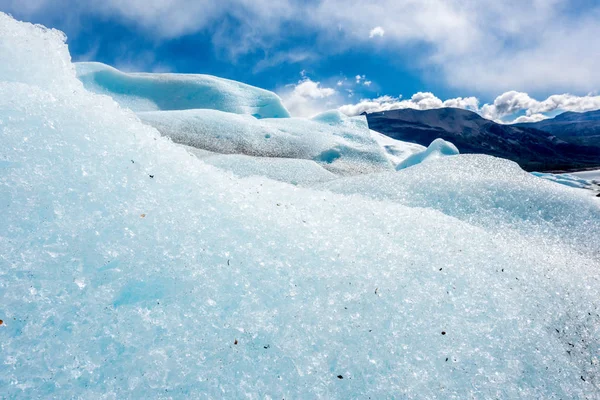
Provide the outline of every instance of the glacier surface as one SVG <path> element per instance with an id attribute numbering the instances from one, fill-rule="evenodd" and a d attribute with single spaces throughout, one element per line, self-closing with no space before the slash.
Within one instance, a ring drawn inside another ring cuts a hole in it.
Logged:
<path id="1" fill-rule="evenodd" d="M 569 174 L 558 174 L 548 173 L 532 172 L 533 175 L 538 177 L 564 185 L 571 187 L 585 189 L 592 187 L 592 182 L 588 180 L 575 175 Z"/>
<path id="2" fill-rule="evenodd" d="M 396 166 L 396 170 L 399 170 L 407 168 L 423 162 L 427 162 L 441 157 L 457 155 L 459 154 L 458 149 L 451 143 L 439 138 L 433 141 L 425 150 L 412 154 L 400 162 Z"/>
<path id="3" fill-rule="evenodd" d="M 571 176 L 572 175 L 588 180 L 595 181 L 599 183 L 600 183 L 600 170 L 591 170 L 587 171 L 584 171 L 571 173 Z"/>
<path id="4" fill-rule="evenodd" d="M 240 114 L 253 115 L 257 118 L 279 118 L 290 117 L 288 112 L 277 95 L 269 91 L 238 82 L 208 75 L 162 73 L 158 74 L 138 73 L 126 73 L 104 64 L 95 62 L 81 62 L 75 64 L 78 76 L 88 90 L 102 94 L 110 95 L 121 105 L 135 111 L 177 110 L 194 109 L 211 109 Z"/>
<path id="5" fill-rule="evenodd" d="M 61 32 L 19 22 L 0 12 L 0 266 L 0 389 L 7 398 L 370 398 L 598 398 L 600 394 L 600 285 L 599 202 L 580 191 L 530 176 L 508 161 L 483 156 L 442 157 L 407 169 L 336 179 L 307 188 L 255 176 L 243 178 L 204 162 L 218 156 L 202 150 L 196 157 L 108 97 L 90 93 L 78 79 Z M 335 124 L 335 114 L 305 124 Z M 291 120 L 290 131 L 301 129 Z"/>
<path id="6" fill-rule="evenodd" d="M 344 175 L 352 175 L 393 170 L 392 165 L 382 148 L 372 136 L 364 117 L 348 117 L 337 111 L 331 111 L 310 119 L 300 118 L 276 118 L 258 119 L 250 115 L 239 115 L 215 110 L 193 109 L 191 110 L 142 112 L 137 114 L 143 122 L 154 127 L 165 136 L 178 143 L 214 152 L 230 154 L 242 154 L 254 156 L 302 159 L 315 161 L 327 170 Z"/>
<path id="7" fill-rule="evenodd" d="M 243 155 L 234 154 L 230 155 L 221 155 L 204 158 L 206 163 L 231 172 L 237 176 L 243 177 L 258 176 L 292 184 L 306 186 L 317 183 L 329 181 L 338 178 L 338 176 L 321 167 L 313 161 L 307 160 L 287 158 L 263 157 L 254 157 Z"/>
<path id="8" fill-rule="evenodd" d="M 414 154 L 423 152 L 427 149 L 426 147 L 415 143 L 404 142 L 390 137 L 373 130 L 370 130 L 372 138 L 380 145 L 389 161 L 391 162 L 394 168 L 403 161 Z"/>

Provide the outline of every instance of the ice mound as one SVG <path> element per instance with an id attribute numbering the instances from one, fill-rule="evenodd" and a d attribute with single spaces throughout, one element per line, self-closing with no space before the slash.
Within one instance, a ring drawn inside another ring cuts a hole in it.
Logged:
<path id="1" fill-rule="evenodd" d="M 381 174 L 364 177 L 346 178 L 319 186 L 343 194 L 358 194 L 379 200 L 389 201 L 411 207 L 423 207 L 434 209 L 468 223 L 502 235 L 513 233 L 534 237 L 548 242 L 552 239 L 563 244 L 569 243 L 578 247 L 583 247 L 600 259 L 600 244 L 597 239 L 600 235 L 600 202 L 588 196 L 582 191 L 575 191 L 538 178 L 520 169 L 516 163 L 503 159 L 481 155 L 461 155 L 453 157 L 444 157 L 390 174 Z"/>
<path id="2" fill-rule="evenodd" d="M 208 75 L 177 74 L 167 73 L 125 73 L 107 65 L 94 62 L 75 63 L 77 70 L 77 75 L 87 89 L 97 93 L 109 95 L 123 106 L 137 112 L 142 111 L 198 109 L 213 109 L 232 113 L 253 115 L 257 118 L 277 118 L 290 117 L 288 112 L 277 95 L 269 91 L 238 82 Z"/>
<path id="3" fill-rule="evenodd" d="M 411 155 L 402 161 L 396 166 L 396 170 L 399 170 L 407 168 L 426 161 L 431 161 L 431 160 L 446 156 L 458 155 L 459 153 L 458 149 L 451 143 L 439 138 L 433 141 L 424 151 L 417 153 Z"/>
<path id="4" fill-rule="evenodd" d="M 138 114 L 142 121 L 157 128 L 162 134 L 169 137 L 175 142 L 210 151 L 228 154 L 242 154 L 261 157 L 294 158 L 314 161 L 327 170 L 338 174 L 349 175 L 391 170 L 392 166 L 381 148 L 371 135 L 364 117 L 348 117 L 336 111 L 317 116 L 312 119 L 296 118 L 281 118 L 257 119 L 249 115 L 239 115 L 213 110 L 184 110 L 176 111 L 143 112 Z"/>
<path id="5" fill-rule="evenodd" d="M 294 186 L 262 178 L 237 178 L 194 157 L 106 97 L 86 92 L 77 80 L 61 36 L 38 26 L 19 23 L 0 13 L 0 213 L 0 389 L 6 398 L 489 398 L 599 398 L 600 298 L 598 242 L 585 250 L 555 237 L 554 227 L 561 226 L 561 237 L 596 236 L 599 210 L 573 190 L 521 173 L 514 165 L 483 156 L 441 158 L 403 171 L 346 179 L 349 193 L 353 182 L 390 179 L 385 190 L 404 189 L 407 205 L 387 195 L 348 195 Z M 471 222 L 463 216 L 496 213 L 511 220 L 531 219 L 531 226 L 548 229 L 533 237 L 518 223 L 506 234 L 482 221 Z M 562 222 L 552 221 L 563 210 Z"/>
<path id="6" fill-rule="evenodd" d="M 383 149 L 387 157 L 394 167 L 412 155 L 418 153 L 425 151 L 426 147 L 418 144 L 407 142 L 397 140 L 375 131 L 371 130 L 371 135 Z"/>

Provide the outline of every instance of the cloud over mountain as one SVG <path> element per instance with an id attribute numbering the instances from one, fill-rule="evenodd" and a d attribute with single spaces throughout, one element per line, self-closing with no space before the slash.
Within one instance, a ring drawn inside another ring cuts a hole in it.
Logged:
<path id="1" fill-rule="evenodd" d="M 535 99 L 523 92 L 511 91 L 498 95 L 492 103 L 479 106 L 480 102 L 476 97 L 461 97 L 442 100 L 432 93 L 426 92 L 418 92 L 409 99 L 404 100 L 398 97 L 382 96 L 372 99 L 364 99 L 355 104 L 345 104 L 338 108 L 347 115 L 358 115 L 364 112 L 368 113 L 398 109 L 415 109 L 422 110 L 446 107 L 460 108 L 475 111 L 485 118 L 505 123 L 520 122 L 535 122 L 548 118 L 547 113 L 567 111 L 573 111 L 580 112 L 600 109 L 600 96 L 589 95 L 585 96 L 577 96 L 569 94 L 557 94 L 540 101 Z"/>

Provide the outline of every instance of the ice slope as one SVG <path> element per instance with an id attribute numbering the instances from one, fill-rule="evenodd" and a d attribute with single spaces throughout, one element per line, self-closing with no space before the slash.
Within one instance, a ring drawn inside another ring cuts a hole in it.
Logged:
<path id="1" fill-rule="evenodd" d="M 357 194 L 384 201 L 389 201 L 410 207 L 424 207 L 436 210 L 470 224 L 500 235 L 514 234 L 523 235 L 549 243 L 553 241 L 564 245 L 569 244 L 600 259 L 600 244 L 597 239 L 600 235 L 600 201 L 589 197 L 585 191 L 575 190 L 537 177 L 520 169 L 516 163 L 502 159 L 481 155 L 458 155 L 436 159 L 390 174 L 382 174 L 342 179 L 322 184 L 321 188 L 344 194 Z"/>
<path id="2" fill-rule="evenodd" d="M 310 119 L 298 118 L 280 118 L 258 119 L 248 115 L 239 115 L 213 110 L 182 110 L 176 111 L 143 112 L 137 114 L 144 123 L 154 126 L 164 135 L 169 137 L 175 142 L 210 151 L 229 154 L 242 154 L 263 157 L 294 158 L 315 161 L 324 168 L 332 172 L 345 175 L 385 171 L 393 168 L 382 149 L 376 141 L 372 138 L 364 117 L 349 118 L 338 111 L 331 111 Z"/>
<path id="3" fill-rule="evenodd" d="M 137 112 L 143 111 L 196 109 L 211 109 L 240 114 L 253 115 L 258 118 L 275 118 L 290 117 L 288 112 L 277 95 L 269 91 L 238 82 L 207 75 L 178 74 L 164 73 L 159 74 L 137 73 L 125 73 L 102 63 L 90 62 L 76 63 L 77 74 L 87 90 L 102 94 L 110 95 L 121 105 Z"/>
<path id="4" fill-rule="evenodd" d="M 397 140 L 370 129 L 371 135 L 384 151 L 387 157 L 395 168 L 398 164 L 410 156 L 416 153 L 419 153 L 427 149 L 426 147 L 415 143 L 411 143 Z"/>
<path id="5" fill-rule="evenodd" d="M 600 170 L 593 170 L 589 171 L 583 171 L 571 173 L 571 175 L 574 175 L 581 178 L 588 180 L 596 181 L 600 182 Z"/>
<path id="6" fill-rule="evenodd" d="M 532 172 L 533 175 L 554 182 L 571 187 L 584 189 L 592 187 L 592 182 L 574 175 L 570 174 L 556 174 L 548 173 Z"/>
<path id="7" fill-rule="evenodd" d="M 338 176 L 326 170 L 313 161 L 287 158 L 254 157 L 234 154 L 235 155 L 221 155 L 209 157 L 204 159 L 206 163 L 231 172 L 240 177 L 259 176 L 296 185 L 308 185 L 316 183 L 329 181 L 338 178 Z"/>
<path id="8" fill-rule="evenodd" d="M 448 157 L 378 176 L 391 178 L 412 202 L 406 205 L 388 197 L 369 198 L 370 194 L 348 195 L 302 188 L 262 178 L 237 178 L 205 163 L 139 121 L 132 112 L 119 108 L 112 99 L 88 93 L 76 78 L 62 34 L 15 21 L 0 12 L 0 280 L 0 387 L 4 398 L 444 398 L 598 398 L 600 332 L 598 267 L 598 243 L 584 250 L 560 238 L 597 234 L 595 222 L 583 223 L 584 217 L 598 217 L 597 203 L 579 196 L 577 191 L 519 173 L 512 163 L 485 157 Z M 460 216 L 494 213 L 500 205 L 501 218 L 526 220 L 543 230 L 545 217 L 573 213 L 578 207 L 572 223 L 566 216 L 558 239 L 551 230 L 530 236 L 519 223 L 507 232 Z M 490 166 L 501 170 L 502 182 L 492 187 Z M 448 179 L 445 198 L 434 186 Z M 402 186 L 401 178 L 413 175 L 413 186 Z M 347 180 L 367 181 L 367 176 Z"/>
<path id="9" fill-rule="evenodd" d="M 185 145 L 179 145 L 187 150 L 190 155 L 201 159 L 206 163 L 214 166 L 220 169 L 231 172 L 236 176 L 243 177 L 259 176 L 296 185 L 309 185 L 324 182 L 340 177 L 324 169 L 313 161 L 287 158 L 265 157 L 257 157 L 235 154 L 221 154 L 208 151 Z"/>
<path id="10" fill-rule="evenodd" d="M 433 141 L 425 150 L 411 155 L 406 158 L 396 165 L 396 170 L 399 170 L 407 168 L 423 162 L 429 161 L 446 156 L 458 155 L 459 153 L 458 149 L 451 143 L 439 138 Z"/>

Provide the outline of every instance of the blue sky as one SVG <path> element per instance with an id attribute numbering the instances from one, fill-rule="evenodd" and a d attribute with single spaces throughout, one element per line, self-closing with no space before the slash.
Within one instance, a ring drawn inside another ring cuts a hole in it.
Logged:
<path id="1" fill-rule="evenodd" d="M 449 105 L 472 109 L 491 119 L 510 121 L 519 116 L 523 120 L 538 120 L 564 110 L 582 111 L 600 108 L 597 92 L 600 87 L 600 40 L 600 2 L 591 0 L 384 0 L 367 3 L 354 0 L 267 1 L 263 0 L 128 0 L 91 0 L 84 2 L 72 0 L 0 0 L 0 10 L 11 13 L 15 18 L 42 24 L 62 30 L 67 34 L 70 51 L 75 61 L 100 61 L 126 71 L 205 73 L 241 81 L 275 91 L 281 95 L 293 114 L 306 116 L 325 109 L 340 107 L 348 113 L 406 107 L 429 108 Z"/>

